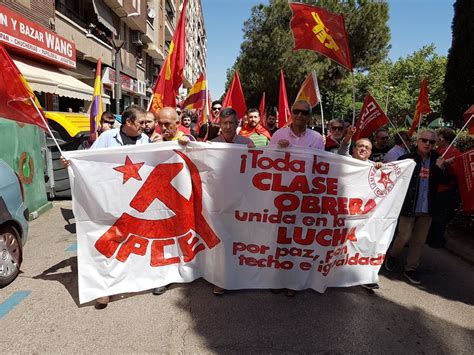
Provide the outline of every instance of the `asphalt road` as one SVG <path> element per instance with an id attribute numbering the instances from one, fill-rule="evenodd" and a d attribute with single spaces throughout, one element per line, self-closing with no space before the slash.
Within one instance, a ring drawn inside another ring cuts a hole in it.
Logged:
<path id="1" fill-rule="evenodd" d="M 0 290 L 0 353 L 173 353 L 419 353 L 474 353 L 474 267 L 444 250 L 425 249 L 421 270 L 423 285 L 418 288 L 405 282 L 399 269 L 390 275 L 381 275 L 381 289 L 372 294 L 360 287 L 329 289 L 324 295 L 308 290 L 288 299 L 284 294 L 273 294 L 266 290 L 229 292 L 219 298 L 212 294 L 212 286 L 202 279 L 190 284 L 174 285 L 162 296 L 154 296 L 149 292 L 116 296 L 105 310 L 96 310 L 91 303 L 83 305 L 78 304 L 77 263 L 75 247 L 75 227 L 70 201 L 55 202 L 54 208 L 30 224 L 30 237 L 25 249 L 22 273 L 12 285 Z"/>

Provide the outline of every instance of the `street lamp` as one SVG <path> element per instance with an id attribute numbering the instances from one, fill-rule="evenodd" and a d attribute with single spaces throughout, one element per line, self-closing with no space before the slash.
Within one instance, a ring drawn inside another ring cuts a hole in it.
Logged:
<path id="1" fill-rule="evenodd" d="M 385 107 L 385 112 L 388 116 L 388 110 L 389 96 L 390 90 L 394 89 L 394 87 L 392 86 L 384 86 L 384 89 L 387 90 L 387 93 Z"/>
<path id="2" fill-rule="evenodd" d="M 116 105 L 115 112 L 116 114 L 120 114 L 121 87 L 121 57 L 120 53 L 125 41 L 119 38 L 112 38 L 112 42 L 115 52 L 115 91 L 114 89 L 115 107 Z"/>

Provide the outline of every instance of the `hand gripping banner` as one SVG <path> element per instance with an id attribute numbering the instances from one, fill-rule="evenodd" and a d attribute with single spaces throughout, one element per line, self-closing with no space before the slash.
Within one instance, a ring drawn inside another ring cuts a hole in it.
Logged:
<path id="1" fill-rule="evenodd" d="M 129 292 L 136 292 L 176 282 L 190 282 L 201 277 L 226 289 L 288 288 L 298 290 L 310 288 L 323 293 L 327 287 L 343 287 L 375 282 L 395 229 L 397 220 L 414 166 L 411 160 L 390 163 L 377 170 L 369 163 L 322 151 L 297 148 L 283 150 L 275 148 L 251 149 L 239 145 L 191 142 L 186 149 L 173 142 L 147 145 L 69 152 L 74 212 L 77 227 L 79 295 L 81 304 L 103 296 Z"/>

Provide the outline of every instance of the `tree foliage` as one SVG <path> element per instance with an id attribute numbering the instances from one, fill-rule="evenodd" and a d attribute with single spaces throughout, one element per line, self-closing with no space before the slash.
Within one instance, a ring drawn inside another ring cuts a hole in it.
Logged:
<path id="1" fill-rule="evenodd" d="M 474 43 L 474 22 L 473 18 L 474 10 L 474 1 L 470 0 L 457 0 L 454 5 L 454 15 L 452 27 L 452 32 L 453 36 L 451 49 L 449 50 L 446 74 L 444 85 L 446 96 L 443 107 L 445 116 L 459 124 L 462 122 L 462 113 L 472 104 L 474 104 L 474 67 L 473 63 Z"/>
<path id="2" fill-rule="evenodd" d="M 314 69 L 318 72 L 321 86 L 330 86 L 334 81 L 334 77 L 346 77 L 349 73 L 315 52 L 307 50 L 293 51 L 293 38 L 289 23 L 291 18 L 291 11 L 286 0 L 270 0 L 269 5 L 260 4 L 253 8 L 249 19 L 244 24 L 244 40 L 242 44 L 240 53 L 232 68 L 228 70 L 226 88 L 229 86 L 234 70 L 238 70 L 249 108 L 258 106 L 263 91 L 265 91 L 268 105 L 276 105 L 278 100 L 279 80 L 280 68 L 284 70 L 287 90 L 290 102 L 294 99 L 301 84 L 310 71 Z M 388 17 L 388 6 L 385 1 L 365 0 L 351 0 L 347 1 L 327 0 L 307 0 L 302 2 L 313 4 L 344 15 L 348 33 L 353 65 L 359 70 L 367 70 L 386 57 L 389 49 L 390 32 L 387 25 Z"/>
<path id="3" fill-rule="evenodd" d="M 445 97 L 445 93 L 443 88 L 444 76 L 446 68 L 446 57 L 438 55 L 435 51 L 435 46 L 432 44 L 422 48 L 410 55 L 404 58 L 400 58 L 394 63 L 388 60 L 382 62 L 373 66 L 369 73 L 357 75 L 357 100 L 362 102 L 367 92 L 371 93 L 384 110 L 388 94 L 389 100 L 388 115 L 399 123 L 403 123 L 406 115 L 413 116 L 421 85 L 422 80 L 426 78 L 428 85 L 429 99 L 432 112 L 427 118 L 428 120 L 439 117 L 441 113 L 441 106 Z"/>

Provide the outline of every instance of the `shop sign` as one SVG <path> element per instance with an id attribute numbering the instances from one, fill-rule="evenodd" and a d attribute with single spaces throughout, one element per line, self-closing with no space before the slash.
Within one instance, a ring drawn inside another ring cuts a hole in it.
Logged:
<path id="1" fill-rule="evenodd" d="M 76 51 L 75 44 L 51 31 L 27 19 L 4 6 L 0 5 L 0 43 L 18 52 L 53 63 L 59 66 L 74 68 L 76 67 Z"/>

